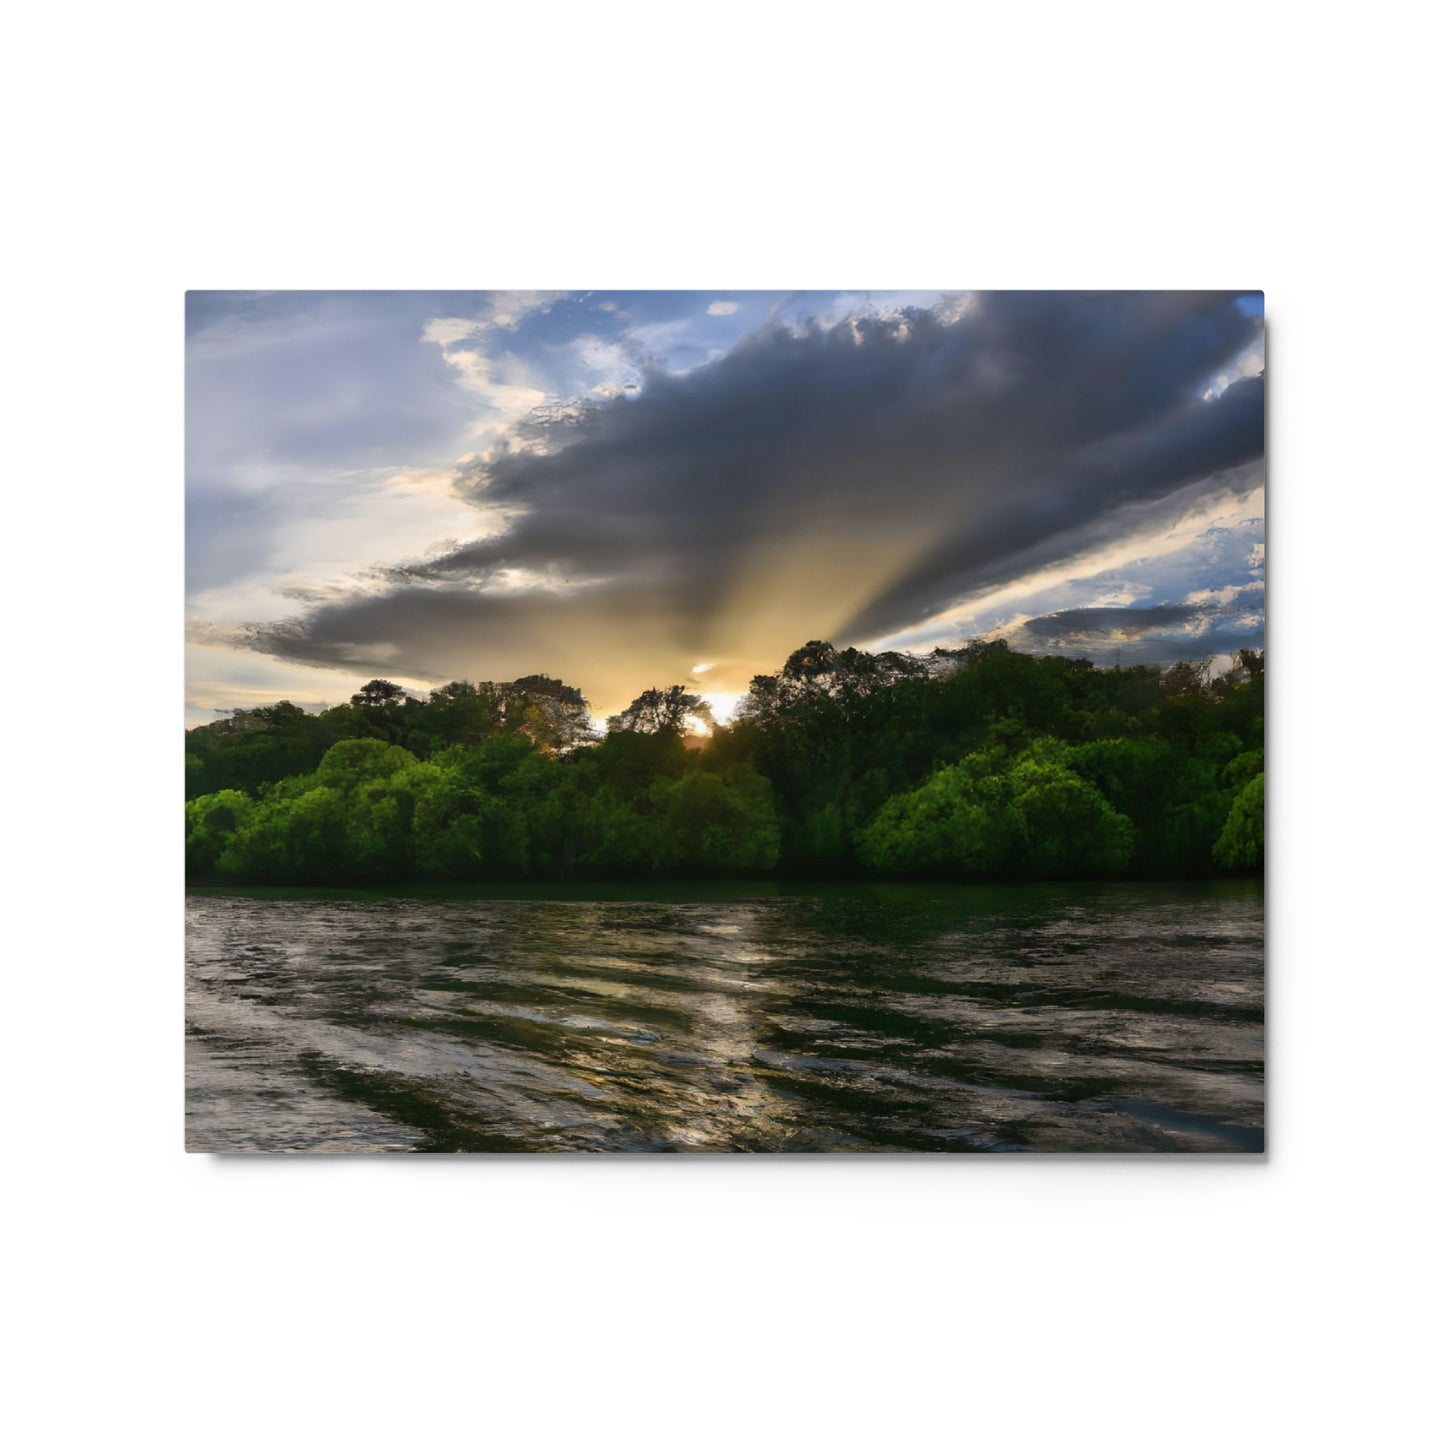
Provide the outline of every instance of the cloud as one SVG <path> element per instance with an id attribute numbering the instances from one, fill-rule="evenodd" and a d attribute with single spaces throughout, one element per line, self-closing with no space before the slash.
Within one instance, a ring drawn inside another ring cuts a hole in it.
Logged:
<path id="1" fill-rule="evenodd" d="M 476 298 L 430 293 L 192 293 L 187 297 L 186 408 L 187 586 L 193 597 L 275 570 L 275 558 L 293 552 L 298 525 L 323 516 L 355 520 L 365 497 L 402 464 L 412 469 L 447 467 L 471 447 L 480 403 L 459 384 L 438 346 L 417 344 L 428 317 L 458 317 Z M 397 538 L 395 513 L 388 507 L 386 523 L 375 530 L 381 551 L 416 545 Z M 356 566 L 372 558 L 366 551 L 331 560 Z"/>
<path id="2" fill-rule="evenodd" d="M 715 300 L 708 305 L 707 312 L 708 316 L 729 316 L 739 311 L 739 304 L 735 302 L 722 300 Z"/>
<path id="3" fill-rule="evenodd" d="M 685 675 L 699 656 L 720 659 L 708 682 L 735 691 L 810 635 L 862 643 L 940 618 L 963 603 L 1197 509 L 1211 496 L 1243 496 L 1258 486 L 1264 427 L 1264 379 L 1240 373 L 1239 359 L 1260 345 L 1262 323 L 1224 293 L 983 293 L 928 309 L 902 305 L 826 323 L 778 318 L 747 334 L 725 354 L 680 372 L 639 358 L 639 389 L 517 419 L 456 476 L 464 497 L 511 520 L 504 532 L 397 566 L 388 589 L 328 603 L 248 635 L 253 647 L 320 666 L 404 657 L 413 676 L 476 676 L 548 669 L 621 706 L 643 686 Z M 471 342 L 439 311 L 446 363 Z M 1221 375 L 1238 377 L 1207 400 Z"/>
<path id="4" fill-rule="evenodd" d="M 1030 619 L 1022 625 L 1022 630 L 1032 637 L 1044 640 L 1051 646 L 1061 645 L 1061 639 L 1083 637 L 1106 639 L 1122 638 L 1133 639 L 1146 633 L 1170 630 L 1177 631 L 1216 610 L 1206 605 L 1167 604 L 1144 608 L 1110 607 L 1083 608 Z"/>
<path id="5" fill-rule="evenodd" d="M 480 300 L 472 317 L 445 316 L 429 318 L 421 330 L 422 341 L 437 345 L 445 362 L 456 372 L 460 384 L 480 401 L 483 409 L 473 427 L 473 437 L 483 442 L 499 435 L 550 399 L 544 378 L 511 350 L 497 350 L 489 344 L 495 331 L 515 332 L 525 317 L 534 312 L 546 312 L 566 293 L 533 291 L 491 293 Z"/>
<path id="6" fill-rule="evenodd" d="M 1095 660 L 1122 664 L 1159 663 L 1231 653 L 1245 646 L 1259 646 L 1263 621 L 1257 598 L 1253 608 L 1236 605 L 1233 599 L 1136 607 L 1087 607 L 1025 619 L 999 634 L 1022 650 L 1088 657 Z"/>
<path id="7" fill-rule="evenodd" d="M 1256 580 L 1261 576 L 1264 495 L 1262 462 L 1255 462 L 1153 501 L 1129 507 L 1127 515 L 1098 530 L 1097 541 L 1033 569 L 1026 568 L 1003 583 L 985 589 L 935 617 L 878 640 L 880 646 L 917 651 L 988 633 L 1019 618 L 1084 606 L 1131 605 L 1143 601 L 1189 601 L 1188 594 L 1204 586 L 1219 587 Z"/>

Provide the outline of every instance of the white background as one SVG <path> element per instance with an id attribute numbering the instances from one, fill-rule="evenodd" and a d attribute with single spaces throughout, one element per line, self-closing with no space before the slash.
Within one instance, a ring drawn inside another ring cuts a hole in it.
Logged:
<path id="1" fill-rule="evenodd" d="M 5 66 L 9 270 L 5 344 L 7 569 L 5 1104 L 10 1171 L 4 1412 L 17 1441 L 768 1440 L 1398 1441 L 1427 1434 L 1426 1371 L 1438 1370 L 1439 935 L 1432 916 L 1440 861 L 1438 87 L 1426 6 L 1068 4 L 943 6 L 290 4 L 26 6 L 8 19 Z M 181 1153 L 182 294 L 188 287 L 1244 286 L 1266 289 L 1270 386 L 1270 1150 L 1268 1159 L 468 1159 L 220 1161 Z"/>

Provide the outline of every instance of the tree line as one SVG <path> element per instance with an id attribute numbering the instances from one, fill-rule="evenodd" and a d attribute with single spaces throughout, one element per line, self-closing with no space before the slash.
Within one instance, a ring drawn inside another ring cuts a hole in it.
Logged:
<path id="1" fill-rule="evenodd" d="M 1222 672 L 1205 663 L 1099 668 L 1085 660 L 1023 655 L 994 640 L 919 656 L 840 649 L 815 640 L 794 652 L 778 672 L 755 677 L 732 723 L 715 724 L 701 696 L 680 685 L 649 689 L 596 730 L 581 691 L 540 673 L 508 683 L 452 681 L 422 699 L 381 678 L 367 683 L 344 705 L 313 714 L 285 701 L 186 732 L 186 858 L 190 878 L 304 884 L 771 874 L 953 878 L 1178 878 L 1263 869 L 1264 670 L 1262 653 L 1242 650 Z"/>

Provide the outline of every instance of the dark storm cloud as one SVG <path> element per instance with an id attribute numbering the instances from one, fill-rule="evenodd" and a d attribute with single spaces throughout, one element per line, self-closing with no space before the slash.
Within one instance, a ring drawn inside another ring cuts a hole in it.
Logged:
<path id="1" fill-rule="evenodd" d="M 1203 616 L 1213 615 L 1218 608 L 1165 603 L 1159 606 L 1139 608 L 1107 607 L 1080 608 L 1031 619 L 1023 624 L 1023 630 L 1032 637 L 1053 643 L 1066 638 L 1100 638 L 1115 635 L 1135 637 L 1148 632 L 1178 628 Z"/>
<path id="2" fill-rule="evenodd" d="M 1221 491 L 1254 483 L 1263 448 L 1264 380 L 1238 380 L 1213 401 L 1200 396 L 1259 334 L 1262 323 L 1224 293 L 990 293 L 953 321 L 944 308 L 826 326 L 766 324 L 717 360 L 681 375 L 650 371 L 639 392 L 533 423 L 527 439 L 458 479 L 478 503 L 504 506 L 515 518 L 505 533 L 396 573 L 391 593 L 323 607 L 291 624 L 258 632 L 255 644 L 300 660 L 331 661 L 414 642 L 437 664 L 456 650 L 436 630 L 443 618 L 477 643 L 546 626 L 654 636 L 657 648 L 698 657 L 754 639 L 831 634 L 838 643 L 866 641 L 917 624 L 964 598 L 1128 533 L 1133 511 L 1216 484 Z M 550 589 L 494 591 L 497 577 L 522 573 L 550 580 Z"/>
<path id="3" fill-rule="evenodd" d="M 1144 607 L 1090 607 L 1071 609 L 1029 619 L 1012 630 L 1011 641 L 1025 651 L 1059 653 L 1108 662 L 1149 663 L 1200 658 L 1262 645 L 1262 592 L 1246 590 L 1222 600 L 1166 604 Z"/>
<path id="4" fill-rule="evenodd" d="M 1248 491 L 1258 484 L 1258 474 L 1242 465 L 1261 456 L 1263 445 L 1264 380 L 1257 377 L 1236 382 L 1215 401 L 1186 403 L 1162 421 L 1158 431 L 1144 427 L 1106 437 L 1066 456 L 1048 456 L 1010 473 L 1002 495 L 977 499 L 972 515 L 939 515 L 941 538 L 906 578 L 871 602 L 850 622 L 849 632 L 865 637 L 892 631 L 906 616 L 925 618 L 966 597 L 1120 536 L 1127 510 L 1174 495 L 1206 479 L 1215 479 L 1221 490 Z"/>
<path id="5" fill-rule="evenodd" d="M 620 612 L 613 588 L 588 588 L 586 598 L 560 591 L 518 589 L 484 594 L 455 588 L 399 587 L 383 595 L 321 606 L 293 621 L 254 628 L 237 640 L 263 651 L 304 663 L 434 678 L 509 678 L 545 670 L 582 687 L 603 712 L 622 706 L 646 684 L 634 683 L 627 666 L 642 667 L 643 676 L 664 677 L 676 670 L 677 635 L 671 629 L 666 595 L 628 587 Z M 634 620 L 626 626 L 624 656 L 617 655 L 624 615 Z"/>

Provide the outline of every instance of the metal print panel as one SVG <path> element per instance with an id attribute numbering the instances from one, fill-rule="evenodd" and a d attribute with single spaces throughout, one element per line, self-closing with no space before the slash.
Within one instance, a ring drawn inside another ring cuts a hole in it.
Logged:
<path id="1" fill-rule="evenodd" d="M 205 1152 L 782 1151 L 1258 1151 L 1264 1148 L 1264 316 L 1260 292 L 554 292 L 190 293 L 187 308 L 187 1148 Z"/>

